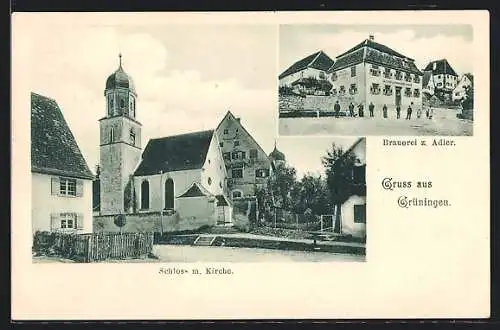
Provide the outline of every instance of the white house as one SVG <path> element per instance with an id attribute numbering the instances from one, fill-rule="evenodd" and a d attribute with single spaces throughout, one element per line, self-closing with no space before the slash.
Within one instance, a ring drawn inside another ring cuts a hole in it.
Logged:
<path id="1" fill-rule="evenodd" d="M 319 80 L 327 80 L 327 70 L 334 64 L 334 60 L 330 58 L 327 54 L 320 50 L 296 62 L 279 75 L 279 86 L 282 87 L 284 86 L 291 87 L 293 83 L 298 81 L 302 78 L 315 78 Z"/>
<path id="2" fill-rule="evenodd" d="M 35 93 L 31 93 L 31 161 L 32 183 L 32 232 L 41 231 L 57 231 L 79 233 L 92 232 L 93 225 L 92 210 L 92 184 L 93 176 L 59 107 L 55 100 Z"/>
<path id="3" fill-rule="evenodd" d="M 453 101 L 456 101 L 464 99 L 466 95 L 466 88 L 469 87 L 473 86 L 473 75 L 469 73 L 467 73 L 462 76 L 457 85 L 453 91 L 452 98 Z"/>
<path id="4" fill-rule="evenodd" d="M 356 185 L 350 197 L 342 204 L 340 212 L 341 224 L 341 233 L 351 235 L 354 237 L 366 237 L 366 181 L 365 177 L 366 169 L 366 138 L 360 138 L 346 151 L 344 155 L 353 154 L 355 157 L 355 166 L 353 172 L 353 178 Z"/>
<path id="5" fill-rule="evenodd" d="M 458 81 L 458 76 L 454 70 L 446 59 L 442 59 L 429 62 L 423 71 L 428 71 L 432 72 L 433 81 L 434 85 L 434 95 L 435 95 L 444 101 L 448 101 L 451 100 L 451 95 L 453 91 L 457 85 Z"/>

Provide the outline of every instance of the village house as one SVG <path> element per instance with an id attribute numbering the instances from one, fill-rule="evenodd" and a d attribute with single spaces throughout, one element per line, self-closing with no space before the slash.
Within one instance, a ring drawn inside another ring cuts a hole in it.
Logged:
<path id="1" fill-rule="evenodd" d="M 55 231 L 71 233 L 85 233 L 92 232 L 93 225 L 92 212 L 92 181 L 94 177 L 90 170 L 66 121 L 56 101 L 50 98 L 31 92 L 31 148 L 32 204 L 32 231 Z"/>
<path id="2" fill-rule="evenodd" d="M 261 147 L 242 125 L 240 118 L 237 118 L 229 111 L 216 128 L 216 132 L 227 172 L 227 180 L 228 188 L 231 192 L 230 199 L 236 199 L 246 197 L 254 197 L 257 188 L 265 186 L 272 172 L 272 162 Z"/>
<path id="3" fill-rule="evenodd" d="M 356 105 L 363 104 L 366 110 L 371 101 L 375 106 L 375 111 L 381 111 L 384 104 L 391 110 L 398 105 L 405 108 L 413 102 L 415 109 L 422 106 L 422 73 L 416 66 L 413 59 L 401 54 L 390 48 L 374 41 L 374 36 L 370 35 L 367 39 L 337 57 L 334 64 L 328 71 L 333 84 L 332 95 L 337 97 L 343 110 L 347 108 L 350 102 Z"/>
<path id="4" fill-rule="evenodd" d="M 423 71 L 428 71 L 432 72 L 432 77 L 435 88 L 434 89 L 434 94 L 443 101 L 447 102 L 451 101 L 452 97 L 452 91 L 456 88 L 458 81 L 458 76 L 454 70 L 446 59 L 441 59 L 428 63 Z"/>
<path id="5" fill-rule="evenodd" d="M 473 87 L 473 75 L 469 73 L 465 73 L 467 74 L 462 75 L 461 79 L 460 79 L 452 93 L 452 100 L 455 101 L 459 101 L 463 100 L 466 96 L 466 89 L 469 87 Z"/>
<path id="6" fill-rule="evenodd" d="M 335 63 L 327 54 L 320 50 L 296 62 L 279 75 L 279 87 L 289 87 L 298 92 L 302 92 L 311 91 L 315 94 L 324 94 L 330 90 L 331 86 L 328 82 L 326 71 Z"/>
<path id="7" fill-rule="evenodd" d="M 146 230 L 169 231 L 195 229 L 205 225 L 232 225 L 233 200 L 245 197 L 254 196 L 256 187 L 264 185 L 271 174 L 271 162 L 260 146 L 242 125 L 239 118 L 228 112 L 216 129 L 150 139 L 143 152 L 141 145 L 141 136 L 142 124 L 137 120 L 135 102 L 137 95 L 132 78 L 123 69 L 120 56 L 120 66 L 107 80 L 104 94 L 107 99 L 106 116 L 100 120 L 100 162 L 98 172 L 98 177 L 94 183 L 94 194 L 99 201 L 94 203 L 94 214 L 98 230 L 107 231 L 117 230 L 112 221 L 116 215 L 125 214 L 127 219 L 124 231 L 142 231 Z"/>
<path id="8" fill-rule="evenodd" d="M 341 226 L 340 226 L 342 234 L 352 235 L 354 237 L 366 237 L 366 138 L 359 138 L 343 155 L 353 154 L 355 157 L 355 162 L 352 175 L 353 175 L 354 188 L 351 195 L 341 206 L 340 210 Z"/>

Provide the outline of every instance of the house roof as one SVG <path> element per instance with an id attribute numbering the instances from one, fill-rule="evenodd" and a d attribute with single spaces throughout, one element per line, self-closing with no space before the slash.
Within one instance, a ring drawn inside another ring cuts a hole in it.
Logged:
<path id="1" fill-rule="evenodd" d="M 142 159 L 134 174 L 135 176 L 139 176 L 159 174 L 162 170 L 163 173 L 175 171 L 201 169 L 205 161 L 211 141 L 213 136 L 214 130 L 203 131 L 166 137 L 148 140 L 149 141 L 142 155 Z"/>
<path id="2" fill-rule="evenodd" d="M 413 61 L 413 59 L 406 56 L 382 44 L 381 44 L 369 39 L 365 39 L 365 40 L 343 53 L 337 56 L 337 58 L 339 58 L 345 55 L 355 51 L 364 47 L 368 47 L 390 55 L 402 58 L 405 58 L 411 61 Z"/>
<path id="3" fill-rule="evenodd" d="M 228 200 L 226 196 L 222 195 L 216 195 L 217 202 L 217 206 L 228 206 L 230 205 L 230 201 Z"/>
<path id="4" fill-rule="evenodd" d="M 56 101 L 50 98 L 31 92 L 31 171 L 47 174 L 68 176 L 85 179 L 92 179 L 95 177 L 90 170 L 66 121 Z"/>
<path id="5" fill-rule="evenodd" d="M 424 71 L 423 74 L 422 82 L 422 86 L 427 86 L 428 83 L 432 77 L 432 71 Z"/>
<path id="6" fill-rule="evenodd" d="M 369 39 L 367 39 L 338 56 L 333 66 L 328 71 L 330 72 L 339 70 L 346 67 L 361 63 L 364 61 L 381 65 L 404 71 L 411 72 L 417 74 L 421 74 L 421 73 L 416 66 L 413 59 L 402 54 L 386 46 Z M 366 55 L 364 49 L 366 48 Z"/>
<path id="7" fill-rule="evenodd" d="M 449 74 L 454 76 L 458 76 L 454 70 L 446 59 L 441 59 L 439 60 L 431 61 L 425 68 L 423 71 L 432 71 L 433 75 L 440 74 Z M 436 68 L 435 70 L 433 69 L 434 65 L 435 64 L 436 64 Z"/>
<path id="8" fill-rule="evenodd" d="M 314 53 L 296 62 L 279 75 L 279 79 L 281 79 L 292 74 L 300 71 L 308 67 L 311 67 L 319 70 L 326 71 L 334 64 L 334 60 L 330 58 L 327 54 L 321 50 Z"/>

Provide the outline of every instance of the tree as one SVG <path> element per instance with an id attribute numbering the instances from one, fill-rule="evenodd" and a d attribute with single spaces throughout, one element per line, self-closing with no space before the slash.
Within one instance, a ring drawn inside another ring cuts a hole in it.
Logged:
<path id="1" fill-rule="evenodd" d="M 328 197 L 328 191 L 325 179 L 321 175 L 306 174 L 297 185 L 296 193 L 292 198 L 295 205 L 294 212 L 303 214 L 309 208 L 315 215 L 331 213 L 330 201 Z"/>
<path id="2" fill-rule="evenodd" d="M 122 231 L 122 226 L 123 228 L 126 224 L 126 219 L 125 215 L 121 214 L 116 216 L 115 216 L 114 220 L 114 224 L 118 227 L 120 228 L 120 234 Z"/>
<path id="3" fill-rule="evenodd" d="M 473 87 L 470 85 L 465 87 L 465 97 L 462 101 L 462 109 L 467 110 L 473 109 L 474 97 Z"/>
<path id="4" fill-rule="evenodd" d="M 274 174 L 271 178 L 269 183 L 270 193 L 274 200 L 274 205 L 280 207 L 280 208 L 289 210 L 292 204 L 291 201 L 291 192 L 294 187 L 296 183 L 296 169 L 283 163 L 277 164 L 275 169 Z"/>
<path id="5" fill-rule="evenodd" d="M 340 221 L 341 217 L 340 212 L 341 206 L 351 195 L 357 185 L 353 175 L 355 162 L 356 158 L 354 154 L 349 152 L 347 154 L 342 147 L 337 146 L 333 143 L 330 150 L 327 151 L 327 155 L 322 158 L 322 162 L 326 173 L 326 183 L 328 188 L 332 206 L 337 206 L 337 217 L 334 230 L 337 231 L 340 229 Z"/>

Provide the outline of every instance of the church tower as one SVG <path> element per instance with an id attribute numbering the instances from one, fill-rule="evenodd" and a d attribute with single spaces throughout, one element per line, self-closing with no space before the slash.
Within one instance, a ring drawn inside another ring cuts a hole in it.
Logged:
<path id="1" fill-rule="evenodd" d="M 136 119 L 136 101 L 137 95 L 132 78 L 126 74 L 122 66 L 121 53 L 119 59 L 119 68 L 107 78 L 104 94 L 106 101 L 106 116 L 99 120 L 100 124 L 100 209 L 102 215 L 113 215 L 131 212 L 133 208 L 133 198 L 132 176 L 141 156 L 141 124 Z"/>

